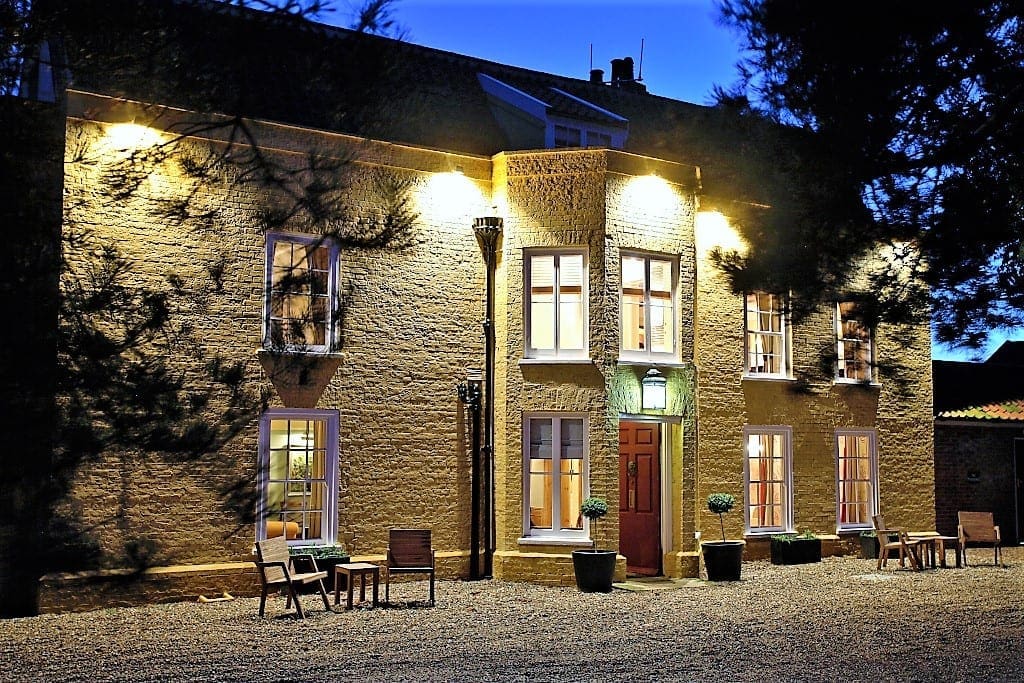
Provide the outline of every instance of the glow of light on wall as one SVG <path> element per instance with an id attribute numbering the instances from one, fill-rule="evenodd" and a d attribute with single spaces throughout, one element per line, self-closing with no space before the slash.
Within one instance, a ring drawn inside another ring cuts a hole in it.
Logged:
<path id="1" fill-rule="evenodd" d="M 469 178 L 458 172 L 434 173 L 415 193 L 416 209 L 427 222 L 449 223 L 463 228 L 472 222 L 472 217 L 486 213 L 489 205 L 482 190 Z"/>
<path id="2" fill-rule="evenodd" d="M 674 187 L 667 181 L 654 174 L 634 177 L 627 182 L 622 195 L 623 209 L 630 215 L 640 215 L 669 220 L 677 220 L 682 211 L 682 199 Z"/>
<path id="3" fill-rule="evenodd" d="M 134 123 L 117 123 L 109 126 L 106 130 L 104 142 L 108 150 L 116 152 L 130 152 L 158 145 L 163 141 L 163 136 L 155 129 Z"/>
<path id="4" fill-rule="evenodd" d="M 718 211 L 702 211 L 697 214 L 695 225 L 698 249 L 705 253 L 715 248 L 719 248 L 728 251 L 736 251 L 741 253 L 746 250 L 746 245 L 740 235 L 729 223 L 727 218 Z"/>

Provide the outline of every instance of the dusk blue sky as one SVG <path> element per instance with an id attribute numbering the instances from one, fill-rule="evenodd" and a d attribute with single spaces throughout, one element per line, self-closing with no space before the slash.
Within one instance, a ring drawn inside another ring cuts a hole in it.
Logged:
<path id="1" fill-rule="evenodd" d="M 570 77 L 588 78 L 593 53 L 593 68 L 604 69 L 606 78 L 610 77 L 610 59 L 631 56 L 650 93 L 700 104 L 710 104 L 713 85 L 729 86 L 736 78 L 735 65 L 740 56 L 740 38 L 730 29 L 719 24 L 714 0 L 486 0 L 397 0 L 392 16 L 406 29 L 409 42 L 503 63 Z M 346 26 L 352 22 L 346 10 L 359 4 L 356 0 L 342 0 L 336 4 L 337 14 L 324 20 Z M 933 346 L 933 358 L 949 360 L 971 360 L 973 354 Z M 983 360 L 1005 339 L 997 334 L 987 349 L 977 355 Z M 641 40 L 644 45 L 641 65 Z"/>
<path id="2" fill-rule="evenodd" d="M 555 74 L 588 79 L 593 45 L 593 67 L 603 69 L 608 79 L 612 58 L 632 57 L 639 73 L 641 41 L 644 41 L 642 77 L 650 93 L 702 104 L 709 103 L 712 84 L 732 82 L 739 43 L 729 30 L 717 24 L 713 0 L 508 0 L 397 0 L 392 15 L 407 31 L 407 39 L 413 43 Z M 336 5 L 341 14 L 356 1 L 346 0 Z"/>

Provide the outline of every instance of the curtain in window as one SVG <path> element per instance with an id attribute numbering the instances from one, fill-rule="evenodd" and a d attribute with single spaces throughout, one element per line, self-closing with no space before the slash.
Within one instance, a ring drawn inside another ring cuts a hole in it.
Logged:
<path id="1" fill-rule="evenodd" d="M 559 284 L 558 295 L 558 346 L 560 350 L 582 350 L 584 346 L 584 331 L 585 327 L 583 294 L 584 288 L 584 258 L 582 254 L 563 254 L 558 256 L 558 280 Z"/>
<path id="2" fill-rule="evenodd" d="M 784 338 L 782 314 L 779 297 L 769 293 L 757 292 L 746 294 L 747 353 L 748 353 L 747 365 L 749 373 L 781 374 L 783 370 Z"/>
<path id="3" fill-rule="evenodd" d="M 552 453 L 553 424 L 551 419 L 535 418 L 530 420 L 529 471 L 529 489 L 530 527 L 537 529 L 551 529 L 553 520 Z"/>
<path id="4" fill-rule="evenodd" d="M 529 528 L 557 531 L 562 530 L 582 531 L 583 527 L 580 511 L 584 490 L 585 422 L 579 418 L 531 418 L 528 423 L 529 450 L 528 479 Z"/>
<path id="5" fill-rule="evenodd" d="M 329 274 L 330 250 L 329 246 L 287 241 L 280 239 L 274 242 L 272 258 L 270 308 L 270 335 L 273 342 L 294 345 L 317 345 L 322 346 L 326 344 L 329 297 Z"/>
<path id="6" fill-rule="evenodd" d="M 749 527 L 754 528 L 779 528 L 783 526 L 784 467 L 783 438 L 781 434 L 752 434 L 748 436 L 747 450 L 749 485 L 748 495 L 749 515 Z"/>
<path id="7" fill-rule="evenodd" d="M 871 379 L 871 330 L 866 324 L 857 304 L 853 302 L 842 302 L 838 304 L 839 327 L 839 337 L 837 344 L 838 368 L 837 366 L 837 377 L 866 381 Z"/>
<path id="8" fill-rule="evenodd" d="M 672 300 L 672 261 L 651 258 L 649 262 L 651 321 L 650 348 L 653 353 L 672 353 L 674 349 L 674 320 Z"/>
<path id="9" fill-rule="evenodd" d="M 530 343 L 532 348 L 542 350 L 555 350 L 555 313 L 554 296 L 555 274 L 555 257 L 551 255 L 537 255 L 530 258 Z"/>
<path id="10" fill-rule="evenodd" d="M 579 530 L 583 528 L 580 511 L 583 495 L 584 422 L 580 419 L 564 419 L 560 421 L 561 433 L 561 448 L 560 459 L 561 481 L 559 502 L 560 518 L 560 528 Z"/>
<path id="11" fill-rule="evenodd" d="M 847 435 L 838 436 L 839 472 L 839 524 L 844 525 L 868 525 L 873 509 L 873 479 L 871 465 L 871 442 L 867 435 Z"/>
<path id="12" fill-rule="evenodd" d="M 626 256 L 622 258 L 622 298 L 621 305 L 622 325 L 621 336 L 623 349 L 637 351 L 647 350 L 647 341 L 645 333 L 645 322 L 644 299 L 646 285 L 644 267 L 644 259 L 640 257 Z"/>

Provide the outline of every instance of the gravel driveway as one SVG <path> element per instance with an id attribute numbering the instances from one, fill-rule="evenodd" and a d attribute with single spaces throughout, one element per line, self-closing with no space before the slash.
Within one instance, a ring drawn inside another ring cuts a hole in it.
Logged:
<path id="1" fill-rule="evenodd" d="M 828 557 L 819 564 L 782 567 L 763 562 L 745 562 L 740 583 L 699 584 L 675 590 L 595 594 L 516 583 L 439 581 L 436 608 L 414 601 L 426 598 L 425 583 L 392 585 L 393 607 L 326 613 L 315 595 L 303 598 L 311 617 L 299 622 L 285 610 L 283 598 L 270 601 L 267 620 L 257 617 L 258 598 L 215 603 L 179 603 L 0 621 L 0 677 L 5 681 L 343 681 L 450 680 L 454 681 L 617 680 L 865 680 L 1024 681 L 1024 548 L 1005 549 L 1006 567 L 875 572 L 874 561 Z M 971 560 L 991 562 L 991 551 L 971 549 Z"/>

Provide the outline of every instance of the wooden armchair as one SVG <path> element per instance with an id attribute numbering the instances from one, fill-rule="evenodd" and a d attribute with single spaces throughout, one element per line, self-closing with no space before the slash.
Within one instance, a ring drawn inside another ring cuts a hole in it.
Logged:
<path id="1" fill-rule="evenodd" d="M 959 550 L 962 554 L 964 567 L 967 567 L 967 556 L 966 552 L 967 544 L 982 545 L 992 545 L 994 550 L 994 565 L 1001 565 L 1002 558 L 1000 546 L 1001 542 L 1000 529 L 994 522 L 993 514 L 989 512 L 973 512 L 959 511 L 958 516 L 958 528 Z"/>
<path id="2" fill-rule="evenodd" d="M 903 529 L 890 529 L 886 527 L 883 515 L 873 515 L 872 519 L 879 546 L 877 569 L 882 569 L 887 563 L 891 550 L 897 550 L 900 568 L 905 566 L 905 560 L 909 558 L 912 568 L 919 571 L 922 567 L 922 560 L 920 549 L 924 539 L 911 539 Z"/>
<path id="3" fill-rule="evenodd" d="M 389 602 L 389 588 L 391 576 L 395 574 L 429 574 L 429 605 L 435 605 L 435 552 L 431 546 L 431 531 L 427 529 L 390 529 L 385 578 L 385 603 Z"/>
<path id="4" fill-rule="evenodd" d="M 322 581 L 327 577 L 327 572 L 317 570 L 315 559 L 310 555 L 296 555 L 295 558 L 302 557 L 311 563 L 314 571 L 302 573 L 295 572 L 285 536 L 277 536 L 256 543 L 258 560 L 257 566 L 262 586 L 259 614 L 263 618 L 267 595 L 271 588 L 286 588 L 288 592 L 286 607 L 294 600 L 299 618 L 304 618 L 304 613 L 295 587 L 315 582 L 321 595 L 326 609 L 330 611 L 330 604 Z"/>

